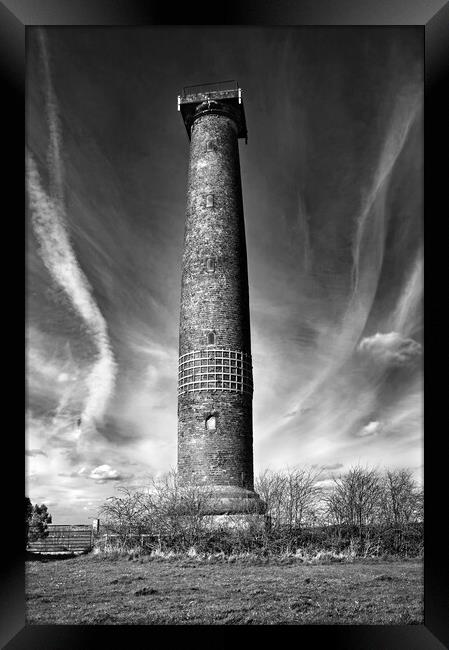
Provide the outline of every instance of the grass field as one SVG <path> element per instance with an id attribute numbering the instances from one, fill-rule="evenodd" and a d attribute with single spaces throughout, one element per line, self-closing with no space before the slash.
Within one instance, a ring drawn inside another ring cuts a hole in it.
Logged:
<path id="1" fill-rule="evenodd" d="M 125 558 L 111 559 L 88 555 L 74 558 L 48 561 L 27 561 L 26 566 L 26 612 L 28 624 L 290 624 L 394 624 L 423 623 L 423 567 L 420 561 L 371 562 L 367 561 L 334 564 L 304 564 L 297 561 L 259 561 L 209 562 L 192 559 L 161 560 L 142 558 L 138 561 L 130 561 Z"/>

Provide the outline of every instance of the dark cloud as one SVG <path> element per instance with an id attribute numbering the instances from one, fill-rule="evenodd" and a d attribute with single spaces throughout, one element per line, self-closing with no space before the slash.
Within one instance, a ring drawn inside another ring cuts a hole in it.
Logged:
<path id="1" fill-rule="evenodd" d="M 25 451 L 25 455 L 28 456 L 33 457 L 41 455 L 47 457 L 47 454 L 41 450 L 39 449 L 31 449 Z"/>
<path id="2" fill-rule="evenodd" d="M 310 325 L 306 323 L 299 323 L 292 334 L 291 339 L 300 346 L 304 346 L 308 348 L 314 346 L 318 337 L 319 332 Z"/>
<path id="3" fill-rule="evenodd" d="M 97 424 L 96 429 L 98 433 L 107 441 L 113 445 L 119 446 L 128 445 L 141 439 L 142 435 L 138 428 L 133 422 L 117 416 L 106 416 L 103 422 Z"/>

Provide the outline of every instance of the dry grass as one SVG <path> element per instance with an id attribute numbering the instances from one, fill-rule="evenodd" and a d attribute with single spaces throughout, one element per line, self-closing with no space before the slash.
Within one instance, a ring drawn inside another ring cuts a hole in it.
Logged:
<path id="1" fill-rule="evenodd" d="M 292 556 L 271 560 L 239 556 L 224 557 L 219 554 L 199 558 L 192 552 L 190 556 L 178 557 L 118 555 L 106 557 L 102 554 L 46 562 L 28 561 L 26 568 L 27 624 L 363 624 L 399 624 L 423 622 L 423 567 L 420 561 L 401 561 L 389 562 L 359 561 L 322 564 Z"/>

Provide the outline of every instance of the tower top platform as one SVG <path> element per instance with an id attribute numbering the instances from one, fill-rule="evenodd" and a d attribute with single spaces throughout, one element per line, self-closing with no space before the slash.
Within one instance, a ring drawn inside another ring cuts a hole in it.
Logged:
<path id="1" fill-rule="evenodd" d="M 245 138 L 247 141 L 247 130 L 241 89 L 236 81 L 231 80 L 229 81 L 224 81 L 184 87 L 182 92 L 178 97 L 178 111 L 180 111 L 184 121 L 189 139 L 191 135 L 191 127 L 195 118 L 204 113 L 224 113 L 227 109 L 236 120 L 238 131 L 238 138 Z"/>

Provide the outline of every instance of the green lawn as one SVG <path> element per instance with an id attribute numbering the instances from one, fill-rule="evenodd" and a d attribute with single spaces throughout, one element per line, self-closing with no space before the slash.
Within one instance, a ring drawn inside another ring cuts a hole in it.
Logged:
<path id="1" fill-rule="evenodd" d="M 423 567 L 421 561 L 365 562 L 314 565 L 295 562 L 288 563 L 209 562 L 194 560 L 175 560 L 129 561 L 125 558 L 113 560 L 86 555 L 70 559 L 43 562 L 30 560 L 26 564 L 26 612 L 28 624 L 338 624 L 388 624 L 423 623 Z"/>

